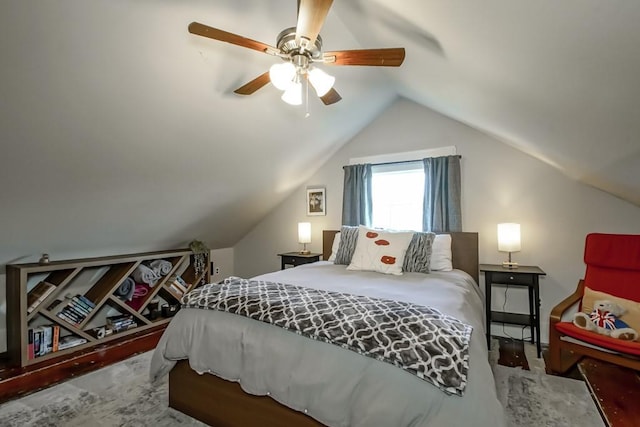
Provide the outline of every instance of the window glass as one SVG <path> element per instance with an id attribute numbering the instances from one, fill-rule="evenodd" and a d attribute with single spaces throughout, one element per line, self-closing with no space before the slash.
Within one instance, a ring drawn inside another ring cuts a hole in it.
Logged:
<path id="1" fill-rule="evenodd" d="M 424 173 L 421 161 L 420 162 L 400 163 L 385 165 L 378 165 L 373 167 L 372 186 L 372 223 L 373 227 L 401 230 L 422 230 L 424 179 Z"/>

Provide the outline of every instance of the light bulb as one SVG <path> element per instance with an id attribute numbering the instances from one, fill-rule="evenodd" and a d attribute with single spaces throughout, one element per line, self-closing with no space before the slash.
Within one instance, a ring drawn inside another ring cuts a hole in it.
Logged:
<path id="1" fill-rule="evenodd" d="M 272 83 L 275 87 L 281 90 L 287 90 L 290 85 L 296 74 L 296 70 L 294 65 L 289 62 L 284 62 L 286 63 L 275 64 L 270 67 L 269 76 Z"/>
<path id="2" fill-rule="evenodd" d="M 333 86 L 335 82 L 335 77 L 328 74 L 322 70 L 318 68 L 312 68 L 308 73 L 308 77 L 310 82 L 314 88 L 318 96 L 321 97 L 325 95 Z"/>
<path id="3" fill-rule="evenodd" d="M 302 86 L 300 82 L 292 82 L 286 90 L 282 96 L 281 99 L 285 102 L 291 105 L 302 105 Z"/>

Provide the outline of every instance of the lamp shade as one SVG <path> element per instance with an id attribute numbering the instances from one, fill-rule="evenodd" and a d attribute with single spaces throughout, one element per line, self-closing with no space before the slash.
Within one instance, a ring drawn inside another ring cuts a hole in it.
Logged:
<path id="1" fill-rule="evenodd" d="M 521 243 L 520 224 L 514 223 L 502 223 L 497 225 L 498 239 L 498 250 L 504 252 L 517 252 L 521 250 Z"/>
<path id="2" fill-rule="evenodd" d="M 335 82 L 335 77 L 328 74 L 322 70 L 318 68 L 311 68 L 308 73 L 308 77 L 311 84 L 319 97 L 324 96 L 333 86 Z"/>
<path id="3" fill-rule="evenodd" d="M 283 101 L 291 105 L 302 105 L 302 87 L 301 83 L 297 82 L 292 82 L 282 95 L 281 98 Z"/>
<path id="4" fill-rule="evenodd" d="M 283 63 L 275 64 L 270 67 L 269 76 L 271 81 L 274 86 L 280 90 L 287 90 L 291 84 L 293 80 L 296 75 L 296 70 L 294 65 L 289 62 Z"/>
<path id="5" fill-rule="evenodd" d="M 311 223 L 307 222 L 302 222 L 298 223 L 298 239 L 299 243 L 310 243 L 311 241 Z"/>

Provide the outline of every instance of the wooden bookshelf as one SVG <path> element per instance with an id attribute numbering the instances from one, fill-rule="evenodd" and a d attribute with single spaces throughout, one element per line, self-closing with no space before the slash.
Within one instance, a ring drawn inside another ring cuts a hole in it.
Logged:
<path id="1" fill-rule="evenodd" d="M 142 261 L 138 261 L 136 262 L 129 262 L 121 264 L 114 264 L 109 266 L 109 270 L 84 294 L 86 297 L 98 306 L 102 306 L 109 297 L 126 278 L 133 273 L 135 269 Z"/>
<path id="2" fill-rule="evenodd" d="M 77 352 L 113 341 L 134 333 L 166 325 L 172 319 L 159 316 L 153 319 L 147 305 L 157 298 L 161 304 L 179 304 L 180 296 L 170 288 L 170 280 L 179 274 L 190 286 L 189 290 L 210 280 L 210 263 L 207 255 L 204 270 L 196 273 L 193 253 L 188 249 L 173 250 L 51 262 L 47 264 L 29 263 L 7 265 L 7 339 L 9 360 L 12 365 L 23 367 L 66 356 L 71 357 Z M 171 270 L 159 279 L 139 301 L 135 309 L 115 293 L 140 264 L 146 265 L 155 260 L 164 260 L 171 263 Z M 50 352 L 33 358 L 29 358 L 29 330 L 47 325 L 56 325 L 60 327 L 60 336 L 73 335 L 87 340 L 87 342 L 64 350 Z M 73 324 L 57 315 L 70 303 L 68 296 L 80 295 L 96 305 L 77 324 Z M 138 326 L 99 338 L 95 334 L 95 328 L 106 327 L 106 316 L 115 314 L 130 315 Z M 42 280 L 57 286 L 31 313 L 27 313 L 27 292 Z M 51 306 L 58 300 L 58 305 Z"/>

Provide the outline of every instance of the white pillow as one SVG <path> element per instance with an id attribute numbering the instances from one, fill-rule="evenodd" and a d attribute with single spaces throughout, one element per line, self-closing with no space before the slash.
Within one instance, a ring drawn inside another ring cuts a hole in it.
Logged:
<path id="1" fill-rule="evenodd" d="M 331 262 L 335 262 L 336 258 L 336 256 L 340 243 L 340 232 L 337 232 L 334 237 L 333 243 L 332 246 L 331 254 L 327 261 Z"/>
<path id="2" fill-rule="evenodd" d="M 414 233 L 412 232 L 392 232 L 387 230 L 371 229 L 360 225 L 358 233 L 358 237 L 356 247 L 351 262 L 346 270 L 354 270 L 373 271 L 386 274 L 403 275 L 402 268 L 406 252 Z"/>
<path id="3" fill-rule="evenodd" d="M 447 234 L 437 234 L 432 245 L 432 251 L 430 263 L 430 271 L 453 271 L 452 263 L 451 240 L 451 235 Z"/>

